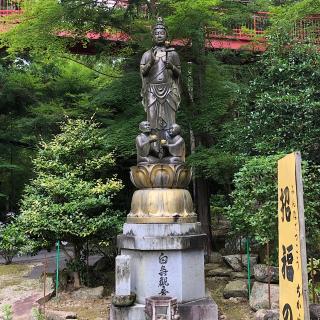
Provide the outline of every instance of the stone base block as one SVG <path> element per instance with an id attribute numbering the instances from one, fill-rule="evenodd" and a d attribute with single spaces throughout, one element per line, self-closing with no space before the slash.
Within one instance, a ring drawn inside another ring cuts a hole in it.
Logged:
<path id="1" fill-rule="evenodd" d="M 110 320 L 146 320 L 145 309 L 145 305 L 139 304 L 134 304 L 133 306 L 129 307 L 122 307 L 122 308 L 111 305 L 110 310 Z"/>
<path id="2" fill-rule="evenodd" d="M 144 303 L 146 298 L 152 296 L 165 295 L 177 298 L 179 303 L 184 302 L 193 301 L 205 297 L 204 263 L 203 250 L 150 251 L 142 251 L 122 249 L 121 253 L 125 255 L 130 255 L 131 259 L 131 288 L 132 292 L 136 293 L 136 303 Z"/>
<path id="3" fill-rule="evenodd" d="M 179 304 L 179 312 L 181 319 L 186 320 L 218 320 L 218 308 L 215 302 L 210 298 L 205 298 L 199 300 L 193 301 L 186 303 Z M 112 305 L 110 311 L 110 320 L 146 320 L 146 316 L 144 311 L 146 307 L 142 304 L 136 304 L 131 307 L 119 308 Z"/>
<path id="4" fill-rule="evenodd" d="M 147 297 L 162 295 L 171 296 L 177 298 L 179 304 L 197 300 L 206 297 L 205 290 L 204 267 L 204 257 L 203 246 L 206 235 L 202 233 L 200 223 L 189 223 L 187 224 L 125 224 L 123 234 L 118 237 L 118 246 L 121 251 L 121 255 L 130 257 L 130 275 L 131 281 L 130 288 L 132 292 L 136 293 L 136 302 L 144 304 Z M 120 285 L 121 281 L 117 281 L 117 286 Z"/>

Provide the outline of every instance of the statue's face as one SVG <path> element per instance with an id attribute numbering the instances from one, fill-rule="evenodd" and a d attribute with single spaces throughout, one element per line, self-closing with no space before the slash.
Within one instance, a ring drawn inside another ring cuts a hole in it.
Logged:
<path id="1" fill-rule="evenodd" d="M 173 126 L 169 128 L 169 135 L 173 137 L 178 135 L 180 134 L 180 130 L 181 130 L 179 125 L 173 125 Z"/>
<path id="2" fill-rule="evenodd" d="M 150 123 L 146 121 L 147 122 L 142 122 L 140 125 L 140 129 L 143 133 L 147 133 L 151 132 L 151 128 Z"/>
<path id="3" fill-rule="evenodd" d="M 157 28 L 153 31 L 153 35 L 154 41 L 156 44 L 164 44 L 165 40 L 166 42 L 167 37 L 167 33 L 165 29 L 161 28 Z"/>

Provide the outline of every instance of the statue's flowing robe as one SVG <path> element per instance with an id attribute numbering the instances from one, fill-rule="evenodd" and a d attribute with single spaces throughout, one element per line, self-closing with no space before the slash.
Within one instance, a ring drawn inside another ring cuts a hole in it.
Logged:
<path id="1" fill-rule="evenodd" d="M 155 162 L 156 158 L 154 149 L 150 143 L 149 138 L 149 136 L 144 133 L 141 133 L 136 139 L 137 160 L 138 163 L 150 163 Z"/>
<path id="2" fill-rule="evenodd" d="M 155 64 L 151 68 L 147 75 L 145 77 L 142 73 L 142 89 L 141 94 L 142 98 L 142 103 L 147 114 L 147 119 L 150 123 L 152 129 L 161 130 L 168 130 L 175 121 L 175 116 L 181 100 L 181 93 L 179 79 L 180 78 L 175 76 L 172 70 L 166 68 L 165 64 L 166 60 L 171 63 L 176 67 L 180 69 L 180 60 L 178 54 L 172 49 L 165 51 L 157 52 Z M 151 60 L 152 50 L 145 52 L 141 60 L 141 67 L 145 66 Z"/>
<path id="3" fill-rule="evenodd" d="M 180 161 L 181 162 L 185 162 L 185 143 L 183 138 L 179 135 L 172 137 L 171 138 L 169 134 L 167 134 L 167 139 L 168 143 L 167 148 L 168 148 L 169 156 L 165 158 L 170 159 L 174 162 Z"/>

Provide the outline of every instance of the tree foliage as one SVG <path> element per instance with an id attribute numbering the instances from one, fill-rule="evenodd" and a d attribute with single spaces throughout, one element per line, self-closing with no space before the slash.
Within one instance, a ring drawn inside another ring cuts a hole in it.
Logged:
<path id="1" fill-rule="evenodd" d="M 74 247 L 74 254 L 73 261 L 77 264 L 80 259 L 80 254 L 84 243 L 88 240 L 97 240 L 112 237 L 118 233 L 121 225 L 120 212 L 113 208 L 112 198 L 122 189 L 122 182 L 113 175 L 111 171 L 115 163 L 113 154 L 106 151 L 105 137 L 100 130 L 97 124 L 92 120 L 74 120 L 68 119 L 61 127 L 61 133 L 57 135 L 48 143 L 42 142 L 37 155 L 33 161 L 35 177 L 25 189 L 21 205 L 21 214 L 19 220 L 27 234 L 31 237 L 37 239 L 42 239 L 53 242 L 57 240 L 69 241 Z"/>
<path id="2" fill-rule="evenodd" d="M 62 125 L 60 134 L 56 135 L 53 140 L 48 143 L 43 142 L 33 163 L 36 176 L 26 188 L 21 207 L 21 216 L 31 234 L 52 240 L 61 240 L 70 241 L 74 239 L 85 239 L 95 237 L 102 231 L 117 230 L 119 220 L 117 212 L 112 210 L 112 198 L 122 188 L 122 184 L 116 177 L 108 176 L 108 172 L 114 165 L 113 155 L 106 152 L 104 140 L 104 136 L 100 133 L 97 125 L 93 121 L 77 120 L 67 120 L 66 124 Z"/>
<path id="3" fill-rule="evenodd" d="M 232 193 L 233 204 L 226 213 L 232 224 L 234 232 L 238 234 L 253 238 L 261 244 L 265 244 L 269 241 L 274 242 L 277 240 L 278 219 L 277 174 L 277 162 L 283 155 L 252 157 L 247 160 L 238 173 L 236 173 L 234 181 L 235 185 L 235 189 Z M 319 176 L 320 178 L 320 168 L 304 161 L 303 167 L 304 195 L 307 237 L 311 243 L 319 238 L 320 234 L 319 230 L 320 218 L 319 214 L 320 206 L 317 196 L 320 191 Z"/>
<path id="4" fill-rule="evenodd" d="M 36 249 L 38 244 L 34 241 L 28 238 L 18 221 L 16 219 L 7 224 L 0 223 L 0 254 L 5 260 L 5 264 L 10 264 L 16 255 L 27 254 L 33 253 Z"/>
<path id="5" fill-rule="evenodd" d="M 229 143 L 247 154 L 273 154 L 279 152 L 290 152 L 296 150 L 301 150 L 304 157 L 319 163 L 319 145 L 318 141 L 320 124 L 319 119 L 319 91 L 317 87 L 320 79 L 319 67 L 320 57 L 315 47 L 300 44 L 293 47 L 280 54 L 268 53 L 260 63 L 261 75 L 252 81 L 247 91 L 243 92 L 243 98 L 237 111 L 239 112 L 236 129 L 230 134 Z"/>
<path id="6" fill-rule="evenodd" d="M 239 106 L 236 110 L 238 117 L 230 123 L 229 134 L 223 144 L 226 149 L 235 151 L 250 160 L 245 162 L 239 173 L 235 175 L 235 190 L 232 194 L 234 202 L 229 211 L 229 216 L 233 223 L 234 229 L 245 235 L 251 235 L 261 243 L 271 240 L 275 240 L 277 232 L 276 162 L 279 154 L 283 155 L 294 151 L 301 151 L 302 159 L 306 161 L 303 177 L 305 190 L 306 223 L 309 241 L 314 241 L 318 238 L 319 204 L 317 197 L 319 193 L 318 186 L 320 160 L 319 155 L 319 95 L 317 87 L 319 80 L 319 54 L 317 48 L 311 43 L 283 43 L 286 30 L 270 28 L 270 34 L 271 40 L 269 49 L 258 64 L 260 75 L 249 83 L 249 87 L 239 93 L 241 98 Z M 296 8 L 296 4 L 291 4 L 290 9 Z"/>

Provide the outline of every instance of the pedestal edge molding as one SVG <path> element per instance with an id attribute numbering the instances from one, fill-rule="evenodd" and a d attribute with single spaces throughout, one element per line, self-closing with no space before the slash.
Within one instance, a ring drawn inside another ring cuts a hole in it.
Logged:
<path id="1" fill-rule="evenodd" d="M 173 250 L 204 249 L 204 244 L 206 240 L 207 236 L 206 234 L 197 234 L 199 235 L 176 236 L 172 236 L 158 237 L 160 236 L 141 237 L 126 235 L 118 235 L 117 244 L 119 249 L 124 249 L 144 251 L 150 251 Z"/>

